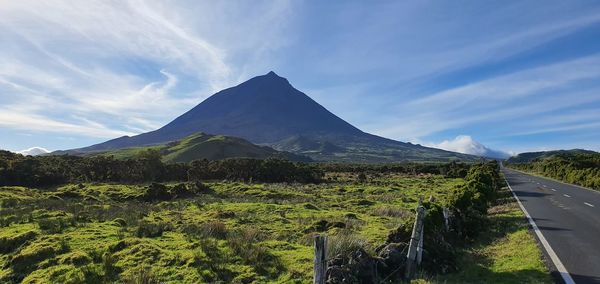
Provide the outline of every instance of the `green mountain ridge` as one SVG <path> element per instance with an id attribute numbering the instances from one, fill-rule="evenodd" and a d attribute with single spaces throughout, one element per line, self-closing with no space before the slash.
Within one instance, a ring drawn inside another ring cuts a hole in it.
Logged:
<path id="1" fill-rule="evenodd" d="M 200 132 L 186 137 L 180 140 L 160 144 L 137 147 L 131 147 L 105 151 L 85 152 L 68 151 L 58 152 L 52 154 L 64 154 L 88 156 L 100 155 L 107 156 L 112 156 L 118 159 L 124 159 L 136 157 L 142 152 L 148 150 L 156 150 L 161 154 L 164 162 L 174 163 L 189 162 L 196 160 L 206 159 L 211 160 L 220 160 L 230 158 L 253 158 L 257 159 L 276 158 L 281 158 L 296 161 L 312 161 L 307 157 L 283 151 L 278 151 L 269 147 L 256 145 L 240 138 L 221 135 L 213 135 Z"/>
<path id="2" fill-rule="evenodd" d="M 569 150 L 555 150 L 549 151 L 529 152 L 521 153 L 515 156 L 511 157 L 507 160 L 507 163 L 511 163 L 515 164 L 520 163 L 529 163 L 535 160 L 547 159 L 561 155 L 568 155 L 568 156 L 576 154 L 598 154 L 598 152 L 593 151 L 589 150 L 579 149 L 573 149 Z"/>

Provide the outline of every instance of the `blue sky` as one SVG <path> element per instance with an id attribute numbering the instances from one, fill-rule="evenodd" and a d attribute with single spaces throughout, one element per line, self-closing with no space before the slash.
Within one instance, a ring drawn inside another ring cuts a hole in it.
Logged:
<path id="1" fill-rule="evenodd" d="M 490 148 L 510 152 L 566 148 L 600 149 L 600 2 L 596 1 L 335 1 L 71 1 L 2 1 L 0 7 L 0 148 L 16 151 L 38 146 L 53 150 L 86 146 L 119 136 L 136 134 L 158 128 L 219 90 L 273 70 L 337 115 L 365 131 L 391 138 L 475 154 L 483 144 Z"/>

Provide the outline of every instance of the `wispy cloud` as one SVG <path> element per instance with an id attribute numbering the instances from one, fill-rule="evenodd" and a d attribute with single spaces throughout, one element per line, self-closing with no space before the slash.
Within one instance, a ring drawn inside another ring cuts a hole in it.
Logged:
<path id="1" fill-rule="evenodd" d="M 525 127 L 531 119 L 543 118 L 545 113 L 600 102 L 600 85 L 595 83 L 600 77 L 600 56 L 591 56 L 585 58 L 547 65 L 496 77 L 446 90 L 396 106 L 397 115 L 386 122 L 379 124 L 378 133 L 402 139 L 420 138 L 438 132 L 453 129 L 457 129 L 478 123 L 503 123 L 524 117 L 533 117 L 520 124 Z M 568 118 L 573 123 L 579 123 L 591 120 L 598 121 L 600 117 L 591 113 L 586 116 L 578 115 Z M 560 117 L 555 117 L 554 124 L 559 123 Z"/>
<path id="2" fill-rule="evenodd" d="M 139 133 L 155 129 L 189 109 L 214 92 L 238 82 L 244 73 L 252 73 L 252 69 L 231 63 L 243 48 L 248 49 L 285 27 L 284 23 L 269 32 L 263 32 L 270 24 L 287 21 L 288 1 L 281 1 L 273 5 L 248 5 L 178 2 L 168 6 L 164 3 L 131 0 L 127 1 L 89 1 L 83 2 L 55 1 L 17 1 L 3 2 L 0 6 L 0 35 L 3 43 L 0 48 L 0 102 L 3 106 L 0 116 L 0 126 L 27 131 L 58 133 L 104 138 Z M 236 20 L 245 11 L 262 16 L 258 22 L 251 19 Z M 257 60 L 262 60 L 269 48 L 261 47 L 262 51 L 252 52 Z M 235 30 L 239 37 L 229 39 L 221 37 Z M 210 15 L 214 9 L 222 10 L 221 15 Z M 197 18 L 212 19 L 199 22 Z M 230 44 L 238 40 L 242 43 Z"/>
<path id="3" fill-rule="evenodd" d="M 542 6 L 532 2 L 491 3 L 474 1 L 457 8 L 455 3 L 431 3 L 419 1 L 364 3 L 319 3 L 288 1 L 152 1 L 45 1 L 2 1 L 0 14 L 0 133 L 29 134 L 55 141 L 54 149 L 61 147 L 64 135 L 74 140 L 69 147 L 84 146 L 108 138 L 154 130 L 189 109 L 214 92 L 273 69 L 341 117 L 369 132 L 401 140 L 443 141 L 467 132 L 487 145 L 492 141 L 507 141 L 516 134 L 533 136 L 555 132 L 600 132 L 599 118 L 592 113 L 600 107 L 600 56 L 596 52 L 598 34 L 589 31 L 600 26 L 600 6 L 587 2 L 552 1 Z M 23 139 L 10 145 L 15 150 L 31 146 Z M 568 49 L 562 45 L 573 41 Z M 568 40 L 560 38 L 575 35 Z"/>
<path id="4" fill-rule="evenodd" d="M 18 111 L 0 108 L 0 126 L 19 128 L 25 126 L 26 126 L 27 130 L 41 132 L 47 132 L 64 134 L 69 133 L 78 135 L 107 138 L 113 138 L 126 135 L 132 135 L 135 133 L 111 129 L 97 123 L 89 123 L 76 124 L 55 120 L 51 118 L 34 114 L 24 114 Z"/>

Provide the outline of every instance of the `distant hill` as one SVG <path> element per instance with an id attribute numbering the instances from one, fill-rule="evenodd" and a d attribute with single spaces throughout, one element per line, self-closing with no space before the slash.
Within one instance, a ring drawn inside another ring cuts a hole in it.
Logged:
<path id="1" fill-rule="evenodd" d="M 201 159 L 216 160 L 220 160 L 230 158 L 254 158 L 258 159 L 273 158 L 282 158 L 294 161 L 310 161 L 310 158 L 287 152 L 278 151 L 266 146 L 261 146 L 255 145 L 241 138 L 231 137 L 220 135 L 211 135 L 203 133 L 196 133 L 179 140 L 157 145 L 116 149 L 112 150 L 88 152 L 80 152 L 68 151 L 63 153 L 57 152 L 54 154 L 96 155 L 113 156 L 119 159 L 133 158 L 145 150 L 152 149 L 158 150 L 162 154 L 164 162 L 188 162 Z"/>
<path id="2" fill-rule="evenodd" d="M 507 161 L 506 166 L 510 168 L 542 175 L 569 183 L 600 190 L 600 153 L 594 151 L 575 149 L 573 150 L 565 150 L 538 152 L 524 153 L 512 158 Z"/>
<path id="3" fill-rule="evenodd" d="M 571 150 L 555 150 L 551 151 L 529 152 L 521 153 L 508 159 L 506 163 L 511 163 L 515 164 L 520 163 L 528 163 L 538 159 L 544 159 L 553 157 L 561 155 L 570 156 L 577 154 L 600 154 L 597 152 L 588 150 L 578 149 L 573 149 Z"/>
<path id="4" fill-rule="evenodd" d="M 294 87 L 285 79 L 272 72 L 265 75 L 253 78 L 234 87 L 223 90 L 211 96 L 189 111 L 157 130 L 131 137 L 125 136 L 85 148 L 75 150 L 79 152 L 93 152 L 161 144 L 178 140 L 194 133 L 200 132 L 239 137 L 256 144 L 271 146 L 279 150 L 307 155 L 316 160 L 325 161 L 372 162 L 423 161 L 478 160 L 478 157 L 396 141 L 363 132 L 335 115 Z"/>

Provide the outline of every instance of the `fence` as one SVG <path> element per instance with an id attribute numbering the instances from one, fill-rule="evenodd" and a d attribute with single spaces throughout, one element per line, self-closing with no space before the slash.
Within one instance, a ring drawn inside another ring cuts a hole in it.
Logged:
<path id="1" fill-rule="evenodd" d="M 424 222 L 426 214 L 425 208 L 420 200 L 416 210 L 416 216 L 412 231 L 407 253 L 406 258 L 406 262 L 404 274 L 404 278 L 408 280 L 412 279 L 417 268 L 421 264 L 423 257 Z M 329 259 L 327 259 L 327 235 L 319 235 L 314 238 L 314 271 L 313 284 L 325 284 L 327 280 L 328 263 Z M 382 277 L 382 283 L 400 271 L 403 267 L 401 266 L 394 269 L 390 274 L 385 277 Z M 443 208 L 443 212 L 446 230 L 448 230 L 448 226 L 449 212 L 447 208 Z M 404 249 L 401 253 L 405 253 Z"/>

